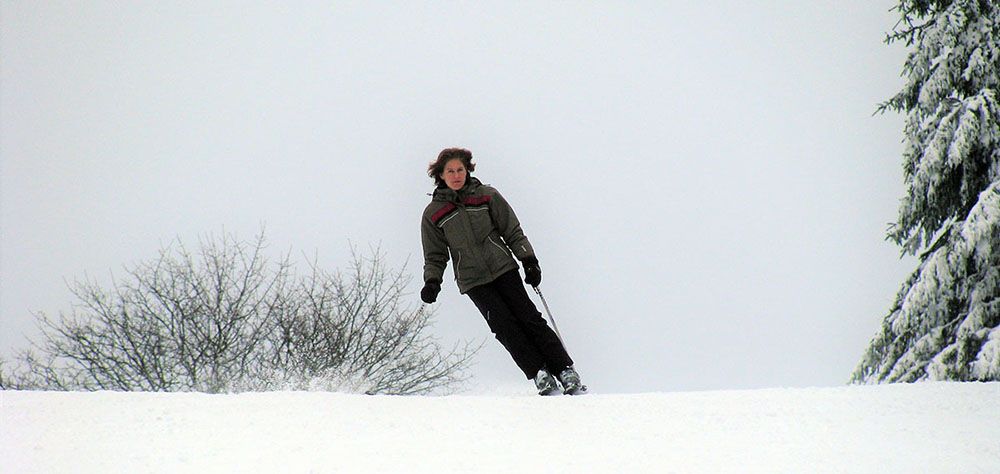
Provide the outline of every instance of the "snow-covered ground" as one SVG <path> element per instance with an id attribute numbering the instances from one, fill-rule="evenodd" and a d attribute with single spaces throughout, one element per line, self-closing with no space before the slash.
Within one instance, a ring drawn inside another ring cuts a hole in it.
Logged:
<path id="1" fill-rule="evenodd" d="M 541 472 L 814 473 L 818 472 L 905 473 L 1000 473 L 1000 384 L 926 383 L 922 384 L 803 389 L 538 397 L 525 393 L 493 396 L 400 397 L 294 392 L 225 395 L 142 393 L 108 393 L 0 392 L 0 473 L 261 472 L 270 473 L 381 472 Z"/>

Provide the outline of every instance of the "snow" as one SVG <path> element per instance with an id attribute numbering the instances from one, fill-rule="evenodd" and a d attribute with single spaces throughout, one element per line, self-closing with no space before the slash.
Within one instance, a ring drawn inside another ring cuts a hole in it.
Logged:
<path id="1" fill-rule="evenodd" d="M 362 472 L 675 472 L 682 473 L 757 472 L 1000 473 L 1000 383 L 929 383 L 825 388 L 642 394 L 593 394 L 582 397 L 538 397 L 525 392 L 486 396 L 398 397 L 309 392 L 280 392 L 213 395 L 192 393 L 48 392 L 0 392 L 0 472 L 18 473 L 55 472 L 94 473 L 141 472 Z"/>

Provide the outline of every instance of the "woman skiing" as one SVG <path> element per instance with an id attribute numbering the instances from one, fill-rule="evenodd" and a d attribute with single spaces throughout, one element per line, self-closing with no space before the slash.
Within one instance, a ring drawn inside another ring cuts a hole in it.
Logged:
<path id="1" fill-rule="evenodd" d="M 442 151 L 436 160 L 429 164 L 428 173 L 437 185 L 430 203 L 423 213 L 421 225 L 422 245 L 425 259 L 421 298 L 426 304 L 434 303 L 441 288 L 443 273 L 450 258 L 453 262 L 453 271 L 460 293 L 468 295 L 485 318 L 490 329 L 528 379 L 533 379 L 540 395 L 558 394 L 557 378 L 566 394 L 579 394 L 584 390 L 572 360 L 555 332 L 549 327 L 529 297 L 520 279 L 514 256 L 523 263 L 525 275 L 524 282 L 534 287 L 540 285 L 541 273 L 536 256 L 513 211 L 498 191 L 469 175 L 475 168 L 470 150 L 458 148 L 449 148 Z"/>

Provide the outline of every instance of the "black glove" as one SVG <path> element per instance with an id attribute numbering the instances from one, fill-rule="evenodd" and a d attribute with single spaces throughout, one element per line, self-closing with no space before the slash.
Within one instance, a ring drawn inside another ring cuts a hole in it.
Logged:
<path id="1" fill-rule="evenodd" d="M 541 281 L 541 271 L 536 257 L 532 256 L 526 258 L 522 261 L 524 268 L 525 277 L 524 282 L 533 287 L 537 287 Z"/>
<path id="2" fill-rule="evenodd" d="M 428 280 L 425 284 L 420 293 L 422 301 L 428 304 L 434 303 L 441 289 L 440 280 Z"/>

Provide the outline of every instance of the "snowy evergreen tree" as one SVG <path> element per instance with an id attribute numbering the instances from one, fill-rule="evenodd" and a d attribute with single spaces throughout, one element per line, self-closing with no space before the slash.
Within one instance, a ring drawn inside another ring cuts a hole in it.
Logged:
<path id="1" fill-rule="evenodd" d="M 903 90 L 879 108 L 906 113 L 904 157 L 905 194 L 901 201 L 898 219 L 890 228 L 888 238 L 900 245 L 904 253 L 919 256 L 920 266 L 903 285 L 892 308 L 852 377 L 856 383 L 907 382 L 922 380 L 1000 380 L 1000 5 L 991 0 L 903 0 L 897 8 L 902 17 L 886 42 L 903 41 L 912 48 L 902 69 L 907 80 Z"/>

